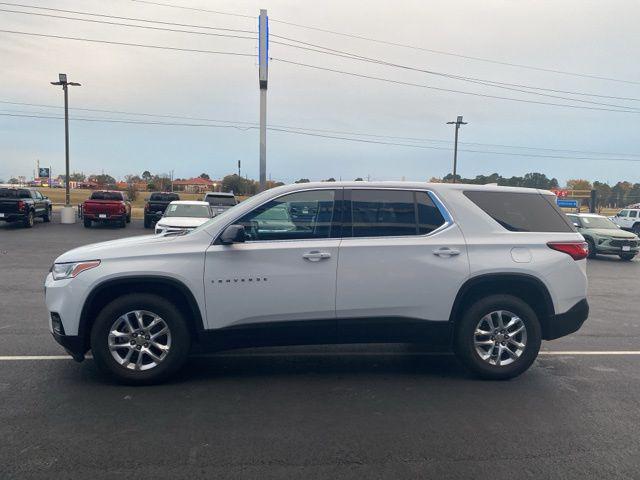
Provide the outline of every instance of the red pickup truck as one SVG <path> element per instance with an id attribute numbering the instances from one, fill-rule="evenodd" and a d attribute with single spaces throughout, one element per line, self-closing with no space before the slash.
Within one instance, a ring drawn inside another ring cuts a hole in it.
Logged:
<path id="1" fill-rule="evenodd" d="M 84 221 L 84 226 L 87 228 L 91 227 L 93 222 L 116 223 L 123 228 L 131 221 L 131 205 L 122 192 L 114 191 L 101 190 L 99 191 L 94 191 L 91 195 L 82 205 L 82 214 Z"/>

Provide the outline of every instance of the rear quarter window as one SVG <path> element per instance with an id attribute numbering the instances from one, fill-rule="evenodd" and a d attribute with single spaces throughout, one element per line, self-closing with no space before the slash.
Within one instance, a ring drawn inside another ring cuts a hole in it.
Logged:
<path id="1" fill-rule="evenodd" d="M 576 232 L 574 226 L 564 213 L 555 205 L 555 196 L 547 196 L 537 193 L 504 192 L 494 191 L 465 191 L 464 195 L 498 223 L 507 230 L 515 232 Z"/>

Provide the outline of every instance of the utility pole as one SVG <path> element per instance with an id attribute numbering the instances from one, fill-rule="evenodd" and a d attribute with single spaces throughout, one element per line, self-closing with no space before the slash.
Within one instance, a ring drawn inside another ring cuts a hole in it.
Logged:
<path id="1" fill-rule="evenodd" d="M 238 166 L 238 177 L 241 177 L 241 160 L 238 160 L 237 164 Z"/>
<path id="2" fill-rule="evenodd" d="M 269 44 L 268 33 L 268 18 L 266 9 L 261 9 L 259 17 L 259 77 L 260 99 L 260 146 L 259 185 L 262 192 L 266 187 L 266 119 L 267 97 L 268 69 L 268 61 L 269 55 L 268 48 Z"/>
<path id="3" fill-rule="evenodd" d="M 52 85 L 61 85 L 63 89 L 64 95 L 65 125 L 65 202 L 65 206 L 62 211 L 61 218 L 61 223 L 75 223 L 75 215 L 70 204 L 69 171 L 69 137 L 68 114 L 68 86 L 81 86 L 81 83 L 71 82 L 67 82 L 67 75 L 60 73 L 58 82 L 51 82 Z"/>
<path id="4" fill-rule="evenodd" d="M 455 140 L 454 149 L 453 172 L 453 183 L 456 183 L 457 167 L 457 155 L 458 141 L 459 129 L 461 125 L 465 125 L 469 122 L 463 122 L 463 116 L 458 116 L 456 121 L 447 122 L 447 124 L 451 124 L 455 125 Z"/>

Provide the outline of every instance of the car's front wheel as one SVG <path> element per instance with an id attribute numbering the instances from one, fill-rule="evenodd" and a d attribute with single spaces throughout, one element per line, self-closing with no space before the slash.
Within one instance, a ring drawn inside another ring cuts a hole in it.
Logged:
<path id="1" fill-rule="evenodd" d="M 493 295 L 477 301 L 468 308 L 456 326 L 455 347 L 457 355 L 464 365 L 478 375 L 486 379 L 503 380 L 518 376 L 529 368 L 538 355 L 541 342 L 541 329 L 537 316 L 528 304 L 516 297 L 509 295 Z"/>
<path id="2" fill-rule="evenodd" d="M 91 347 L 94 359 L 99 368 L 121 382 L 131 384 L 149 384 L 164 381 L 184 365 L 188 357 L 190 346 L 190 335 L 182 314 L 170 301 L 153 294 L 137 294 L 133 293 L 117 298 L 105 306 L 97 316 L 91 332 Z"/>
<path id="3" fill-rule="evenodd" d="M 621 260 L 627 261 L 631 261 L 637 255 L 634 253 L 629 253 L 625 254 L 620 254 L 619 256 Z"/>

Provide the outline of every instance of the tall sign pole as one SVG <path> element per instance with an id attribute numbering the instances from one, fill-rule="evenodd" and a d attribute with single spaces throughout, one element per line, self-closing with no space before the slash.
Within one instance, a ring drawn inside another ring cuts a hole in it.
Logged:
<path id="1" fill-rule="evenodd" d="M 266 119 L 267 97 L 268 69 L 268 60 L 269 56 L 268 49 L 269 44 L 268 31 L 268 18 L 266 9 L 261 9 L 259 19 L 259 77 L 260 99 L 260 167 L 259 182 L 261 191 L 265 190 L 266 186 Z"/>

